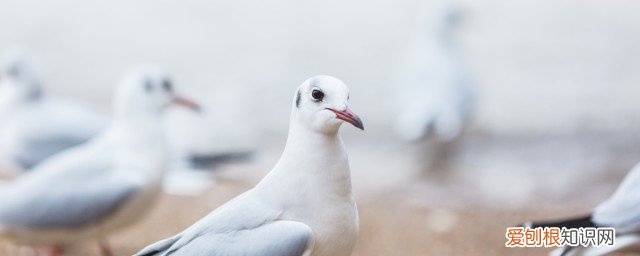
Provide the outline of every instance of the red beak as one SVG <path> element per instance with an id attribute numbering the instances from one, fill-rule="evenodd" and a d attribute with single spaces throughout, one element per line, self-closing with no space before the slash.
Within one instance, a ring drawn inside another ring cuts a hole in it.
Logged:
<path id="1" fill-rule="evenodd" d="M 172 98 L 172 104 L 180 105 L 196 112 L 200 112 L 202 110 L 201 109 L 200 105 L 191 100 L 187 98 L 186 98 L 176 95 L 175 94 Z"/>
<path id="2" fill-rule="evenodd" d="M 348 108 L 342 111 L 340 111 L 330 108 L 326 108 L 329 110 L 335 113 L 336 114 L 336 118 L 343 120 L 349 123 L 362 130 L 364 130 L 364 127 L 362 122 L 360 118 Z"/>

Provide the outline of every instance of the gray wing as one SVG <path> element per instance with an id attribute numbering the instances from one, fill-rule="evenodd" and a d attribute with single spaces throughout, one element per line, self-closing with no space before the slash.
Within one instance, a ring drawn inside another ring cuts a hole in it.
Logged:
<path id="1" fill-rule="evenodd" d="M 139 189 L 139 185 L 121 178 L 116 177 L 104 179 L 97 179 L 87 182 L 75 180 L 67 182 L 58 182 L 54 184 L 41 184 L 33 187 L 34 183 L 29 183 L 29 186 L 19 186 L 15 188 L 6 188 L 2 198 L 4 202 L 0 206 L 0 224 L 5 227 L 16 228 L 44 229 L 55 228 L 73 228 L 101 221 L 119 208 L 135 191 Z"/>
<path id="2" fill-rule="evenodd" d="M 13 122 L 14 136 L 20 140 L 15 152 L 16 160 L 28 170 L 38 163 L 51 156 L 66 149 L 82 144 L 92 138 L 105 128 L 108 123 L 106 118 L 96 111 L 91 111 L 91 109 L 84 106 L 65 101 L 48 99 L 31 108 L 26 109 L 22 112 L 17 113 Z"/>
<path id="3" fill-rule="evenodd" d="M 611 198 L 601 204 L 594 210 L 593 217 L 594 222 L 600 225 L 612 226 L 616 228 L 635 229 L 640 228 L 640 164 L 637 164 L 624 179 Z"/>
<path id="4" fill-rule="evenodd" d="M 177 235 L 157 242 L 146 247 L 139 252 L 134 255 L 135 256 L 147 256 L 158 255 L 166 251 L 173 246 L 176 242 L 182 238 L 182 233 Z"/>
<path id="5" fill-rule="evenodd" d="M 166 255 L 212 256 L 235 255 L 287 256 L 297 256 L 304 255 L 311 250 L 313 242 L 313 232 L 307 225 L 299 222 L 289 221 L 274 221 L 253 229 L 246 229 L 233 232 L 217 233 L 207 233 L 199 235 L 181 246 L 176 247 L 174 243 L 180 239 L 180 235 L 161 241 L 146 248 L 135 256 Z"/>
<path id="6" fill-rule="evenodd" d="M 66 149 L 76 146 L 88 141 L 89 137 L 65 137 L 59 136 L 61 137 L 48 137 L 30 138 L 24 141 L 22 151 L 16 153 L 15 160 L 18 163 L 25 169 L 30 169 L 39 163 L 51 156 Z"/>

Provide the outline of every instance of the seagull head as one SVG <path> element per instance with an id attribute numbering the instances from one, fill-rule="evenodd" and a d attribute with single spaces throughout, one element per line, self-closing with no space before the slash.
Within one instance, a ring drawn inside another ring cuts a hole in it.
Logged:
<path id="1" fill-rule="evenodd" d="M 345 83 L 335 77 L 322 75 L 310 78 L 299 86 L 294 97 L 292 117 L 293 121 L 314 131 L 325 133 L 333 133 L 337 132 L 341 124 L 346 122 L 364 131 L 362 120 L 348 107 L 349 92 Z"/>
<path id="2" fill-rule="evenodd" d="M 115 112 L 119 115 L 126 115 L 130 113 L 153 115 L 157 115 L 170 106 L 177 105 L 185 107 L 196 112 L 200 112 L 200 106 L 193 101 L 178 94 L 174 89 L 174 84 L 167 74 L 156 67 L 148 65 L 139 67 L 124 78 L 117 89 L 114 100 Z"/>
<path id="3" fill-rule="evenodd" d="M 9 95 L 20 100 L 35 100 L 39 99 L 42 93 L 41 82 L 41 73 L 37 61 L 29 54 L 27 50 L 20 48 L 13 48 L 8 50 L 3 57 L 0 69 L 0 87 L 2 90 L 2 94 Z"/>

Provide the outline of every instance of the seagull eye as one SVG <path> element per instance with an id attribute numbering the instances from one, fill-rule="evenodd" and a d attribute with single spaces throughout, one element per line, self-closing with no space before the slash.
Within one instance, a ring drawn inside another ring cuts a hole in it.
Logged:
<path id="1" fill-rule="evenodd" d="M 165 78 L 162 82 L 162 86 L 164 90 L 168 92 L 172 92 L 173 90 L 173 85 L 171 81 L 172 80 L 166 79 Z"/>
<path id="2" fill-rule="evenodd" d="M 317 89 L 314 89 L 311 94 L 313 99 L 317 101 L 322 101 L 324 97 L 325 96 L 323 92 Z"/>

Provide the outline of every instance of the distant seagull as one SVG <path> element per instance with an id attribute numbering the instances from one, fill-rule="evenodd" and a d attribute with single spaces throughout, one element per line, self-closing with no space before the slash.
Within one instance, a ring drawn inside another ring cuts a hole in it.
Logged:
<path id="1" fill-rule="evenodd" d="M 0 174 L 15 176 L 34 167 L 47 158 L 67 149 L 84 143 L 107 127 L 110 119 L 102 113 L 89 106 L 69 99 L 54 97 L 45 93 L 42 76 L 39 63 L 25 49 L 14 47 L 5 53 L 0 72 Z M 250 157 L 251 152 L 200 152 L 196 154 L 186 154 L 172 159 L 172 167 L 205 170 L 209 170 L 220 164 L 247 161 Z"/>
<path id="2" fill-rule="evenodd" d="M 403 62 L 397 75 L 397 103 L 400 114 L 397 119 L 396 128 L 398 133 L 404 140 L 413 141 L 430 136 L 440 141 L 451 141 L 459 136 L 467 124 L 471 111 L 472 94 L 469 75 L 457 43 L 454 37 L 460 14 L 458 10 L 447 6 L 439 8 L 427 8 L 429 11 L 422 14 L 419 28 Z"/>
<path id="3" fill-rule="evenodd" d="M 363 130 L 362 120 L 346 106 L 349 95 L 347 87 L 342 81 L 330 76 L 316 76 L 305 81 L 296 91 L 293 102 L 288 139 L 282 156 L 270 173 L 254 188 L 231 200 L 179 234 L 151 245 L 135 255 L 229 255 L 294 256 L 300 255 L 331 256 L 350 255 L 358 238 L 359 225 L 357 209 L 352 193 L 348 157 L 338 131 L 341 124 L 347 122 Z"/>
<path id="4" fill-rule="evenodd" d="M 553 222 L 529 222 L 524 225 L 532 228 L 543 227 L 564 227 L 568 228 L 601 227 L 612 227 L 616 229 L 616 246 L 603 248 L 590 248 L 588 251 L 583 248 L 564 248 L 554 255 L 603 255 L 631 246 L 635 246 L 639 249 L 635 253 L 640 253 L 640 164 L 637 164 L 624 179 L 613 195 L 609 199 L 597 206 L 591 214 L 581 217 Z"/>
<path id="5" fill-rule="evenodd" d="M 44 92 L 43 83 L 38 65 L 34 59 L 27 54 L 25 50 L 15 48 L 8 52 L 4 59 L 0 72 L 0 158 L 3 162 L 0 168 L 0 173 L 4 169 L 11 169 L 11 176 L 31 168 L 50 156 L 61 151 L 85 142 L 97 134 L 108 125 L 108 118 L 88 106 L 67 100 L 57 99 L 48 95 Z"/>
<path id="6" fill-rule="evenodd" d="M 160 190 L 168 159 L 166 143 L 161 120 L 163 110 L 171 104 L 181 104 L 197 111 L 198 105 L 177 95 L 169 78 L 155 68 L 147 67 L 138 70 L 125 78 L 117 89 L 114 99 L 114 119 L 107 129 L 87 143 L 59 154 L 45 161 L 34 170 L 19 177 L 15 181 L 3 184 L 0 188 L 0 237 L 8 238 L 19 243 L 42 248 L 54 255 L 59 254 L 64 246 L 81 240 L 94 239 L 99 241 L 104 255 L 110 255 L 111 251 L 103 239 L 114 230 L 129 226 L 150 209 Z"/>

